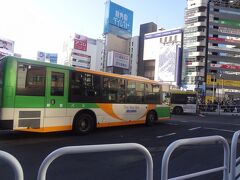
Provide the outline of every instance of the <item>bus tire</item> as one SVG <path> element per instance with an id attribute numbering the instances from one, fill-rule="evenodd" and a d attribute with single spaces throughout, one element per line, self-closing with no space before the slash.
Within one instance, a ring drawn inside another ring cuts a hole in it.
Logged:
<path id="1" fill-rule="evenodd" d="M 157 115 L 155 111 L 151 111 L 149 112 L 148 113 L 146 119 L 146 124 L 147 126 L 151 126 L 154 125 L 154 124 L 157 120 Z"/>
<path id="2" fill-rule="evenodd" d="M 90 132 L 94 129 L 95 125 L 94 123 L 94 119 L 90 114 L 86 113 L 81 113 L 83 114 L 79 114 L 74 120 L 73 127 L 73 131 L 77 134 L 86 134 Z"/>
<path id="3" fill-rule="evenodd" d="M 176 106 L 175 108 L 174 106 L 173 113 L 179 115 L 183 114 L 183 108 L 179 106 Z"/>

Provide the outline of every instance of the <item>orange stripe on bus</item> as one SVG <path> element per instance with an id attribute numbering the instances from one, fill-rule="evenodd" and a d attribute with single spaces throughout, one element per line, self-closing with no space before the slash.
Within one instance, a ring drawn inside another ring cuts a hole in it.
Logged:
<path id="1" fill-rule="evenodd" d="M 113 112 L 112 104 L 106 104 L 108 103 L 104 104 L 106 103 L 102 104 L 97 104 L 102 110 L 112 117 L 116 119 L 124 121 L 123 119 L 122 119 Z"/>
<path id="2" fill-rule="evenodd" d="M 130 80 L 132 80 L 142 82 L 157 84 L 158 84 L 160 83 L 153 80 L 143 79 L 131 76 L 127 76 L 116 74 L 105 72 L 99 71 L 95 71 L 88 69 L 81 68 L 75 67 L 75 70 L 81 72 L 89 73 L 93 74 L 102 75 L 114 77 L 119 78 Z"/>
<path id="3" fill-rule="evenodd" d="M 52 127 L 47 127 L 35 129 L 31 128 L 21 129 L 23 128 L 19 129 L 15 129 L 19 131 L 32 132 L 40 132 L 38 133 L 50 132 L 65 131 L 72 130 L 72 126 L 54 126 Z"/>
<path id="4" fill-rule="evenodd" d="M 131 125 L 140 124 L 144 124 L 145 122 L 145 120 L 137 120 L 139 121 L 134 121 L 120 122 L 113 122 L 103 123 L 99 123 L 97 124 L 97 128 L 108 127 L 118 126 Z"/>

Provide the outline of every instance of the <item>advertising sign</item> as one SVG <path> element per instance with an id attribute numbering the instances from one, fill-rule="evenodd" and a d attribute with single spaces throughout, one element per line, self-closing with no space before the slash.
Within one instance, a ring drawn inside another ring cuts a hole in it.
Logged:
<path id="1" fill-rule="evenodd" d="M 75 34 L 74 43 L 74 49 L 75 49 L 83 51 L 87 51 L 87 39 L 89 39 L 85 36 L 79 35 L 80 34 Z"/>
<path id="2" fill-rule="evenodd" d="M 240 40 L 231 39 L 219 38 L 213 37 L 209 37 L 209 40 L 223 42 L 236 43 L 240 43 Z"/>
<path id="3" fill-rule="evenodd" d="M 48 62 L 57 64 L 57 60 L 58 56 L 56 53 L 47 53 L 40 51 L 38 51 L 37 54 L 37 60 L 45 62 Z"/>
<path id="4" fill-rule="evenodd" d="M 220 27 L 219 26 L 218 31 L 222 33 L 233 34 L 240 35 L 240 29 L 236 29 L 224 27 Z"/>
<path id="5" fill-rule="evenodd" d="M 1 38 L 0 39 L 0 53 L 7 55 L 13 55 L 14 51 L 14 41 L 9 40 Z"/>
<path id="6" fill-rule="evenodd" d="M 240 66 L 233 65 L 229 64 L 210 64 L 210 67 L 214 67 L 219 68 L 233 70 L 240 70 Z"/>
<path id="7" fill-rule="evenodd" d="M 90 63 L 91 61 L 91 56 L 79 53 L 75 52 L 72 52 L 72 57 L 80 62 L 85 62 Z"/>
<path id="8" fill-rule="evenodd" d="M 237 21 L 225 19 L 221 19 L 219 20 L 214 20 L 215 23 L 217 23 L 225 25 L 229 25 L 235 27 L 240 27 L 240 21 Z"/>
<path id="9" fill-rule="evenodd" d="M 159 37 L 168 36 L 176 34 L 181 34 L 183 30 L 181 29 L 173 29 L 175 30 L 162 31 L 157 33 L 147 34 L 143 37 L 146 39 L 156 38 Z"/>
<path id="10" fill-rule="evenodd" d="M 104 30 L 104 34 L 112 33 L 112 34 L 125 38 L 130 38 L 132 35 L 133 16 L 133 11 L 132 11 L 117 4 L 107 0 L 105 10 Z"/>
<path id="11" fill-rule="evenodd" d="M 238 87 L 239 89 L 240 85 L 240 81 L 234 80 L 218 79 L 217 78 L 216 82 L 213 83 L 216 85 L 223 85 L 225 88 L 225 86 L 234 87 Z M 207 85 L 208 85 L 212 86 L 213 84 L 212 78 L 211 75 L 207 75 Z"/>
<path id="12" fill-rule="evenodd" d="M 37 54 L 37 60 L 41 61 L 45 61 L 45 56 L 46 56 L 45 52 L 38 51 Z"/>
<path id="13" fill-rule="evenodd" d="M 55 53 L 47 53 L 46 56 L 46 61 L 48 62 L 57 64 L 58 55 Z"/>
<path id="14" fill-rule="evenodd" d="M 177 50 L 178 50 L 177 45 L 168 45 L 170 46 L 165 46 L 161 48 L 159 55 L 159 58 L 156 59 L 155 68 L 155 73 L 154 80 L 158 81 L 167 82 L 172 82 L 176 81 L 176 73 L 177 61 L 178 57 Z"/>
<path id="15" fill-rule="evenodd" d="M 125 69 L 129 69 L 129 65 L 130 61 L 129 55 L 128 55 L 121 53 L 113 51 L 112 51 L 108 53 L 108 57 L 107 66 L 110 67 L 117 67 Z"/>
<path id="16" fill-rule="evenodd" d="M 209 50 L 213 50 L 222 51 L 227 51 L 236 52 L 240 52 L 240 49 L 234 48 L 229 48 L 221 47 L 213 46 L 209 46 Z"/>

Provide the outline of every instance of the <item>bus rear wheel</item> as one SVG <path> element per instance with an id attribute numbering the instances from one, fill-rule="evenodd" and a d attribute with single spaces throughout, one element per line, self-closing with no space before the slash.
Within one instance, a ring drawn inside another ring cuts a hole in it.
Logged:
<path id="1" fill-rule="evenodd" d="M 94 118 L 89 114 L 84 114 L 86 113 L 82 114 L 81 114 L 76 117 L 74 121 L 73 128 L 74 132 L 77 134 L 86 134 L 90 132 L 94 129 Z"/>
<path id="2" fill-rule="evenodd" d="M 157 120 L 157 116 L 155 112 L 154 111 L 150 111 L 147 115 L 146 120 L 146 125 L 148 126 L 152 126 Z"/>
<path id="3" fill-rule="evenodd" d="M 181 107 L 178 106 L 174 108 L 173 113 L 179 115 L 183 114 L 183 111 L 182 107 Z"/>

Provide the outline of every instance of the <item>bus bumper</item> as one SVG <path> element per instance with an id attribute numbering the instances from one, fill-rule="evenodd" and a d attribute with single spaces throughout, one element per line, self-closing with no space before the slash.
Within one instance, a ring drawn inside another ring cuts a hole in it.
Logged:
<path id="1" fill-rule="evenodd" d="M 13 120 L 0 120 L 0 129 L 4 129 L 4 130 L 8 129 L 9 130 L 13 130 Z"/>

